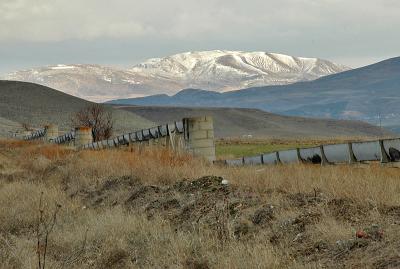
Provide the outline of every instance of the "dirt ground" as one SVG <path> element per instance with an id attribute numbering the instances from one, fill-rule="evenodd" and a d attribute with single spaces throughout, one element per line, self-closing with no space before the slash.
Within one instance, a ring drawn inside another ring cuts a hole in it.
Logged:
<path id="1" fill-rule="evenodd" d="M 400 268 L 400 258 L 398 250 L 389 255 L 380 256 L 387 248 L 393 238 L 386 234 L 400 224 L 400 206 L 392 207 L 377 207 L 371 204 L 359 204 L 349 199 L 329 199 L 321 192 L 317 190 L 310 193 L 299 193 L 291 194 L 284 191 L 275 189 L 265 190 L 265 194 L 259 194 L 249 191 L 243 190 L 229 184 L 222 184 L 223 177 L 207 176 L 192 180 L 185 180 L 179 181 L 172 185 L 160 186 L 143 184 L 137 179 L 130 177 L 111 178 L 95 188 L 76 191 L 68 194 L 72 197 L 79 197 L 87 207 L 93 208 L 122 206 L 132 214 L 145 214 L 150 221 L 155 215 L 161 216 L 170 222 L 175 229 L 192 231 L 200 226 L 216 231 L 220 240 L 239 240 L 243 241 L 252 240 L 262 234 L 266 243 L 280 247 L 285 246 L 295 259 L 306 263 L 315 262 L 327 268 L 346 268 L 350 266 L 354 268 L 362 268 L 364 259 L 366 264 L 372 261 L 373 268 Z M 316 225 L 320 224 L 326 215 L 338 222 L 344 222 L 357 226 L 367 234 L 363 236 L 349 236 L 333 243 L 314 236 Z M 378 224 L 370 220 L 370 215 L 378 211 L 383 221 Z M 274 200 L 279 199 L 281 203 L 275 204 L 269 201 L 268 196 L 274 196 Z M 347 263 L 355 259 L 361 260 L 359 265 Z M 400 248 L 400 240 L 396 240 L 396 246 Z M 294 214 L 284 217 L 288 211 Z"/>

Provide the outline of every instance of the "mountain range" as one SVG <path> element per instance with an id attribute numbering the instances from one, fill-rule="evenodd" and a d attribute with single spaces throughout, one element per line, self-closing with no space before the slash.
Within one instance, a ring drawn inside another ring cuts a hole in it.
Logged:
<path id="1" fill-rule="evenodd" d="M 183 106 L 196 106 L 256 108 L 276 113 L 299 116 L 322 117 L 363 120 L 377 125 L 381 124 L 397 131 L 400 131 L 400 57 L 396 57 L 375 64 L 330 75 L 312 81 L 300 82 L 287 85 L 280 85 L 249 88 L 235 91 L 220 93 L 210 91 L 194 89 L 186 89 L 172 96 L 164 95 L 166 94 L 133 99 L 117 100 L 110 102 L 116 104 L 154 105 Z"/>
<path id="2" fill-rule="evenodd" d="M 182 53 L 162 58 L 153 58 L 129 68 L 125 69 L 89 64 L 75 64 L 40 67 L 27 70 L 17 71 L 1 76 L 2 79 L 30 82 L 41 84 L 87 100 L 99 102 L 120 98 L 142 97 L 157 94 L 174 94 L 185 88 L 196 88 L 219 92 L 224 92 L 257 86 L 276 85 L 284 85 L 296 82 L 313 80 L 320 77 L 348 70 L 348 67 L 325 60 L 316 58 L 295 57 L 281 54 L 262 52 L 253 52 L 214 50 Z"/>

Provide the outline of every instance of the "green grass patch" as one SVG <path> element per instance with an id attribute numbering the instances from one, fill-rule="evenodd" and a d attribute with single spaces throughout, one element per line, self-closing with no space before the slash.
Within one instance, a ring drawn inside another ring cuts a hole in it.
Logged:
<path id="1" fill-rule="evenodd" d="M 228 140 L 221 140 L 216 142 L 216 152 L 217 158 L 222 159 L 233 158 L 237 158 L 245 156 L 253 156 L 258 155 L 263 153 L 267 153 L 281 150 L 292 149 L 300 147 L 310 147 L 320 145 L 322 141 L 317 140 L 303 141 L 286 141 L 282 140 L 260 141 L 254 140 L 256 141 Z"/>

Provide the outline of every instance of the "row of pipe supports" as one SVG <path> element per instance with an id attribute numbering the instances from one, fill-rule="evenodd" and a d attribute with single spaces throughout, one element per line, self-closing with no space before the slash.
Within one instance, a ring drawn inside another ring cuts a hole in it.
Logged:
<path id="1" fill-rule="evenodd" d="M 204 116 L 205 117 L 187 118 L 183 119 L 184 127 L 184 133 L 179 133 L 174 130 L 168 130 L 168 135 L 164 137 L 150 139 L 150 140 L 140 142 L 139 146 L 148 145 L 161 145 L 175 152 L 188 152 L 195 156 L 202 157 L 210 161 L 215 161 L 215 149 L 214 136 L 213 121 L 212 117 Z M 81 148 L 85 145 L 93 143 L 92 127 L 75 127 L 74 147 Z M 43 140 L 46 142 L 54 142 L 59 136 L 59 130 L 57 125 L 51 124 L 45 126 L 45 134 Z"/>
<path id="2" fill-rule="evenodd" d="M 79 148 L 86 144 L 91 143 L 93 142 L 92 129 L 93 128 L 87 127 L 76 127 L 75 129 L 75 133 L 74 146 L 78 148 Z M 44 127 L 45 131 L 45 134 L 43 138 L 44 142 L 50 142 L 50 143 L 54 142 L 57 137 L 59 137 L 59 131 L 58 126 L 53 124 L 49 124 Z"/>

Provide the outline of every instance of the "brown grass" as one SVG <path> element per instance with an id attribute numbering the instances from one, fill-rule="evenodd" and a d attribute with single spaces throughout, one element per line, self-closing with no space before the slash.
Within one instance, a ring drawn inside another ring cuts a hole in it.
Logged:
<path id="1" fill-rule="evenodd" d="M 34 229 L 37 222 L 38 204 L 41 191 L 48 212 L 52 212 L 57 202 L 62 205 L 58 220 L 49 242 L 48 268 L 321 268 L 338 266 L 360 268 L 386 268 L 400 266 L 398 253 L 400 230 L 400 170 L 376 164 L 351 166 L 347 165 L 326 166 L 304 165 L 238 167 L 234 168 L 214 166 L 184 154 L 176 155 L 162 149 L 137 148 L 103 151 L 76 151 L 63 147 L 15 141 L 0 141 L 0 268 L 37 268 Z M 229 180 L 232 190 L 230 196 L 206 189 L 177 192 L 184 179 L 193 180 L 208 175 L 220 176 Z M 176 218 L 178 209 L 164 207 L 155 214 L 149 214 L 149 205 L 165 204 L 173 199 L 190 204 L 199 194 L 202 198 L 197 201 L 192 213 L 204 211 L 202 219 L 196 222 Z M 369 241 L 358 243 L 367 245 L 341 250 L 337 245 L 340 240 L 347 242 L 354 237 L 355 231 L 369 226 L 375 222 L 386 232 L 382 241 Z M 134 192 L 139 181 L 143 187 L 159 188 L 163 189 L 128 206 L 127 202 Z M 275 207 L 271 219 L 262 224 L 253 224 L 255 213 L 270 204 Z M 218 230 L 226 228 L 226 238 L 222 241 Z M 227 212 L 233 210 L 238 213 L 224 217 Z M 216 213 L 216 222 L 209 223 L 214 217 Z"/>

